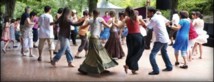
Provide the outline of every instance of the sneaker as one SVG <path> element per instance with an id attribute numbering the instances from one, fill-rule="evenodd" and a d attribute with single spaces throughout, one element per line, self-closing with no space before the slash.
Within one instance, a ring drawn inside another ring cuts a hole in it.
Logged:
<path id="1" fill-rule="evenodd" d="M 161 71 L 172 71 L 172 69 L 166 68 Z"/>

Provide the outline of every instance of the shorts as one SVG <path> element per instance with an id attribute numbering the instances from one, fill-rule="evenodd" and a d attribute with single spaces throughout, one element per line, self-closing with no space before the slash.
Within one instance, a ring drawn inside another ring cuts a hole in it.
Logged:
<path id="1" fill-rule="evenodd" d="M 38 49 L 41 50 L 43 49 L 46 39 L 47 40 L 49 48 L 49 50 L 54 50 L 55 49 L 54 38 L 40 38 L 39 40 L 39 44 Z"/>
<path id="2" fill-rule="evenodd" d="M 23 38 L 23 48 L 26 49 L 33 48 L 33 38 Z"/>
<path id="3" fill-rule="evenodd" d="M 193 48 L 196 41 L 195 39 L 191 39 L 193 40 L 189 40 L 188 45 L 188 50 L 192 49 Z"/>

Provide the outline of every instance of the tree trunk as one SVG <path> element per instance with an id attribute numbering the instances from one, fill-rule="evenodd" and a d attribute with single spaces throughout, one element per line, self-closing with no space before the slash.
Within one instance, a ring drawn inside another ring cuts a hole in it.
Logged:
<path id="1" fill-rule="evenodd" d="M 89 12 L 91 14 L 93 10 L 97 9 L 97 4 L 98 0 L 88 0 Z"/>
<path id="2" fill-rule="evenodd" d="M 171 6 L 171 13 L 170 18 L 172 19 L 173 12 L 177 9 L 178 4 L 178 0 L 172 0 L 171 3 L 172 3 Z"/>
<path id="3" fill-rule="evenodd" d="M 7 0 L 5 3 L 5 14 L 8 14 L 6 15 L 12 18 L 14 13 L 16 0 Z"/>

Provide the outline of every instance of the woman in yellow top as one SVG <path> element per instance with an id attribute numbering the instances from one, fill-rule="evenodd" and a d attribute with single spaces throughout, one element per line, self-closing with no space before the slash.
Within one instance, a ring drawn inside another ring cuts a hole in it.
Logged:
<path id="1" fill-rule="evenodd" d="M 81 58 L 79 55 L 80 51 L 81 53 L 84 48 L 85 52 L 85 56 L 87 53 L 89 45 L 89 41 L 87 37 L 88 29 L 89 31 L 89 26 L 86 27 L 80 27 L 79 30 L 79 36 L 81 40 L 81 44 L 78 49 L 77 54 L 76 52 L 75 58 Z M 83 13 L 83 17 L 77 21 L 81 21 L 84 22 L 84 21 L 89 19 L 89 12 L 88 11 L 84 11 Z"/>

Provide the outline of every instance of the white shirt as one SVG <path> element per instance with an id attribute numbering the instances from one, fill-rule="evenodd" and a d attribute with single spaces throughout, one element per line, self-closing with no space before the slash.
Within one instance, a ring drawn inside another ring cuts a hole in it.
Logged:
<path id="1" fill-rule="evenodd" d="M 176 24 L 177 26 L 179 23 L 180 18 L 178 14 L 173 14 L 172 19 L 172 25 Z"/>
<path id="2" fill-rule="evenodd" d="M 95 21 L 94 20 L 93 18 L 90 18 L 88 21 L 90 25 L 90 29 L 91 35 L 92 36 L 100 37 L 101 30 L 102 28 L 102 23 L 100 22 L 104 21 L 104 19 L 100 17 L 97 17 Z"/>
<path id="3" fill-rule="evenodd" d="M 195 29 L 198 34 L 202 33 L 200 32 L 203 31 L 204 27 L 204 20 L 200 19 L 201 18 L 198 18 L 194 19 L 192 24 L 193 24 Z"/>
<path id="4" fill-rule="evenodd" d="M 152 29 L 152 27 L 156 37 L 156 41 L 154 42 L 168 43 L 169 42 L 169 38 L 168 33 L 166 27 L 166 23 L 170 21 L 168 20 L 164 17 L 161 15 L 154 15 L 151 19 L 150 23 L 146 26 L 150 29 Z"/>
<path id="5" fill-rule="evenodd" d="M 46 14 L 42 14 L 39 19 L 38 24 L 39 22 L 39 29 L 40 27 L 39 32 L 39 38 L 54 38 L 53 27 L 54 26 L 49 24 L 52 22 L 53 22 L 53 18 L 51 14 L 45 13 Z"/>

